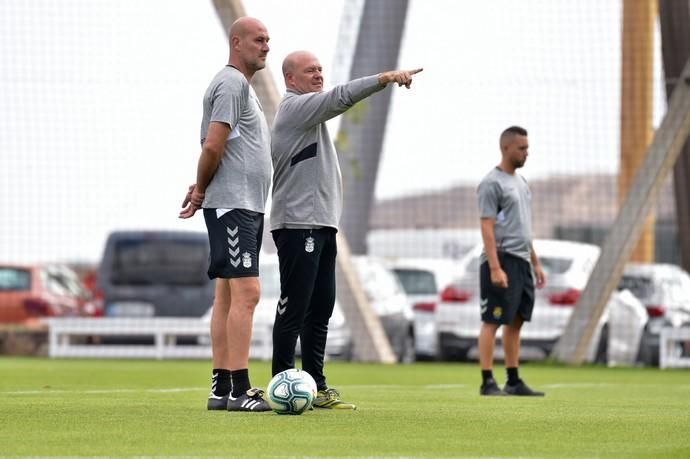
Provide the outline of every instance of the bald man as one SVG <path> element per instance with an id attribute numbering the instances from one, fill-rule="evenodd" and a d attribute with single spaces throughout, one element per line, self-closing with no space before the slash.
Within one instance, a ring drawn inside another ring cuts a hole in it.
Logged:
<path id="1" fill-rule="evenodd" d="M 303 369 L 314 377 L 318 391 L 314 406 L 318 408 L 343 409 L 356 409 L 355 405 L 341 400 L 339 392 L 327 385 L 323 370 L 329 319 L 333 311 L 335 299 L 335 282 L 336 234 L 342 209 L 342 180 L 336 152 L 325 122 L 346 111 L 359 101 L 383 89 L 391 82 L 409 88 L 414 74 L 422 69 L 391 71 L 354 80 L 324 92 L 322 67 L 316 56 L 306 50 L 290 53 L 285 59 L 282 68 L 287 91 L 279 106 L 273 125 L 271 150 L 274 170 L 270 229 L 278 250 L 280 270 L 281 294 L 277 307 L 273 332 L 273 352 L 272 371 L 274 375 L 295 365 L 295 344 L 300 337 Z"/>
<path id="2" fill-rule="evenodd" d="M 269 192 L 271 176 L 270 134 L 261 105 L 250 84 L 253 74 L 265 67 L 269 38 L 266 28 L 258 19 L 243 17 L 234 22 L 229 32 L 229 62 L 214 78 L 205 92 L 200 136 L 202 149 L 197 168 L 196 183 L 190 187 L 182 205 L 181 218 L 191 218 L 198 209 L 202 209 L 209 236 L 210 254 L 209 278 L 216 280 L 210 329 L 213 359 L 212 383 L 207 405 L 208 410 L 263 412 L 270 410 L 261 390 L 250 386 L 248 364 L 253 314 L 260 296 L 259 273 L 259 255 L 262 239 L 265 205 Z"/>

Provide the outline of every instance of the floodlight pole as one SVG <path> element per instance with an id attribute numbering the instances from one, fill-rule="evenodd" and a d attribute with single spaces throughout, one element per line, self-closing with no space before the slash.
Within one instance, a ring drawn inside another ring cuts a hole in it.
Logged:
<path id="1" fill-rule="evenodd" d="M 394 84 L 390 84 L 388 88 L 360 102 L 343 116 L 337 140 L 338 153 L 343 177 L 344 197 L 344 205 L 341 226 L 354 254 L 366 254 L 366 236 L 370 228 L 370 212 L 374 198 L 375 188 L 383 143 Z M 356 78 L 398 68 L 398 57 L 400 53 L 408 7 L 408 0 L 365 0 L 357 41 L 350 71 L 350 79 Z"/>
<path id="2" fill-rule="evenodd" d="M 666 92 L 667 100 L 671 96 L 676 85 L 683 82 L 677 78 L 681 73 L 683 64 L 690 55 L 690 2 L 673 0 L 659 0 L 659 16 L 662 54 L 666 81 Z M 687 141 L 674 167 L 673 180 L 676 208 L 676 222 L 677 232 L 680 248 L 680 257 L 681 265 L 686 271 L 690 271 L 690 216 L 690 141 Z"/>

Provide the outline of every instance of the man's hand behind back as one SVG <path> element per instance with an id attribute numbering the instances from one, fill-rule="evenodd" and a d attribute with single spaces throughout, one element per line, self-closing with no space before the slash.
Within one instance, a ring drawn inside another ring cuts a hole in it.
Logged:
<path id="1" fill-rule="evenodd" d="M 202 205 L 204 197 L 204 193 L 199 193 L 196 188 L 195 184 L 189 185 L 188 191 L 183 201 L 182 206 L 183 210 L 179 214 L 179 218 L 187 219 L 191 217 L 195 214 L 196 210 L 200 209 Z"/>

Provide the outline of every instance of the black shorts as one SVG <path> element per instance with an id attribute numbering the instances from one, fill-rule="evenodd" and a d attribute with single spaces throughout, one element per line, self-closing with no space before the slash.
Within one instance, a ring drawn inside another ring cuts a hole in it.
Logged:
<path id="1" fill-rule="evenodd" d="M 210 279 L 221 278 L 257 277 L 259 273 L 259 255 L 262 242 L 264 215 L 260 213 L 242 209 L 233 209 L 218 217 L 216 209 L 204 209 L 204 218 L 207 226 L 210 248 L 210 257 L 208 275 Z"/>
<path id="2" fill-rule="evenodd" d="M 511 324 L 518 313 L 524 321 L 530 321 L 534 305 L 534 284 L 531 266 L 527 261 L 519 257 L 503 252 L 498 252 L 499 264 L 508 277 L 508 288 L 498 288 L 491 283 L 490 270 L 487 262 L 482 263 L 480 267 L 480 298 L 481 318 L 483 322 L 498 324 Z"/>

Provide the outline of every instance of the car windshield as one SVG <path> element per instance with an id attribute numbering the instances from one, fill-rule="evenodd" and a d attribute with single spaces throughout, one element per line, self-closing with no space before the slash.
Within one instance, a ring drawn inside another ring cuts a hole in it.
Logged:
<path id="1" fill-rule="evenodd" d="M 23 291 L 30 290 L 30 274 L 28 270 L 11 268 L 0 267 L 0 291 Z"/>
<path id="2" fill-rule="evenodd" d="M 572 265 L 574 259 L 570 258 L 563 258 L 546 256 L 542 257 L 540 255 L 539 259 L 543 270 L 546 275 L 551 274 L 562 274 L 568 271 Z"/>
<path id="3" fill-rule="evenodd" d="M 394 275 L 389 271 L 377 263 L 365 260 L 361 260 L 355 264 L 362 286 L 366 293 L 369 301 L 378 301 L 387 299 L 398 294 L 402 293 L 402 288 Z"/>
<path id="4" fill-rule="evenodd" d="M 138 239 L 116 241 L 115 254 L 112 269 L 111 279 L 114 285 L 133 284 L 141 285 L 154 284 L 191 285 L 205 285 L 208 281 L 206 274 L 208 255 L 208 249 L 206 241 L 182 240 L 145 240 Z"/>
<path id="5" fill-rule="evenodd" d="M 627 289 L 635 296 L 640 299 L 649 298 L 653 292 L 653 286 L 652 279 L 643 276 L 623 275 L 618 286 L 618 290 L 622 290 Z"/>
<path id="6" fill-rule="evenodd" d="M 435 294 L 438 292 L 436 283 L 433 274 L 429 271 L 410 269 L 395 269 L 394 271 L 402 285 L 406 294 Z"/>

